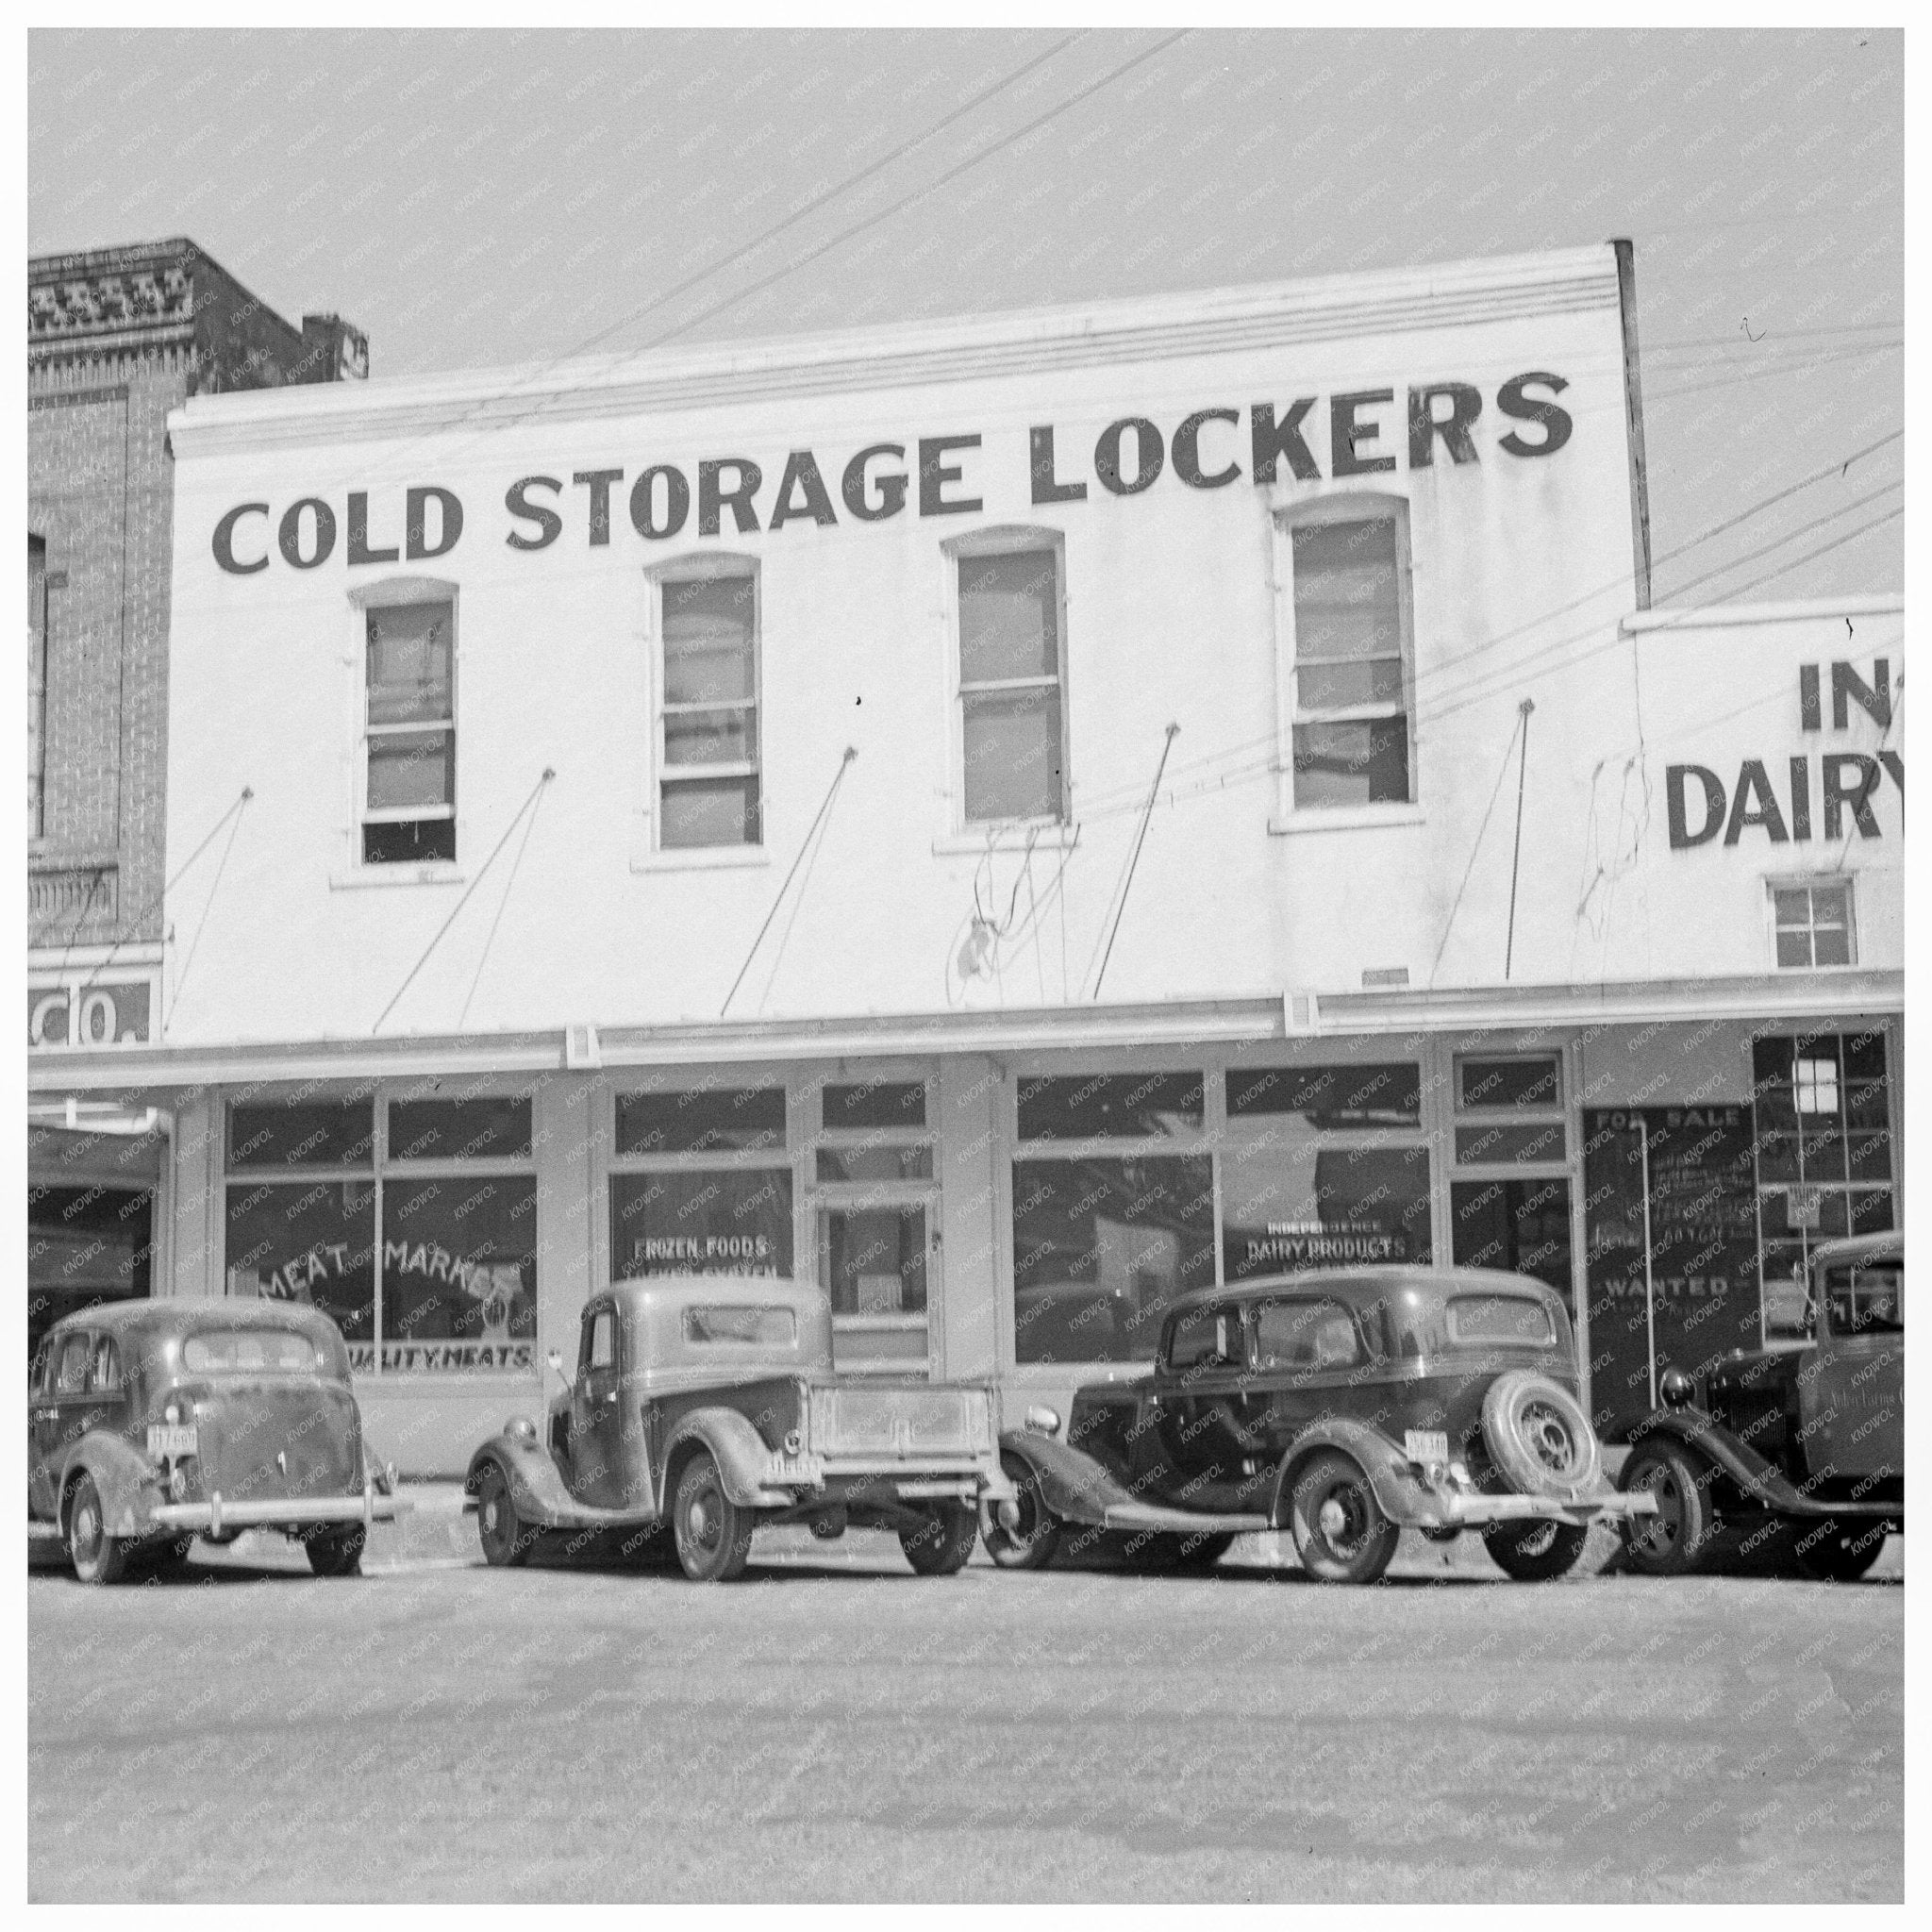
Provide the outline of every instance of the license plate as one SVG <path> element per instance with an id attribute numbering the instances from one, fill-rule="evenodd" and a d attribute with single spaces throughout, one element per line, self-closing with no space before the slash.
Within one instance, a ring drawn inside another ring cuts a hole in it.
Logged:
<path id="1" fill-rule="evenodd" d="M 150 1424 L 147 1429 L 147 1452 L 150 1457 L 160 1459 L 176 1458 L 198 1454 L 197 1425 L 191 1424 Z"/>
<path id="2" fill-rule="evenodd" d="M 1445 1464 L 1448 1460 L 1448 1440 L 1445 1432 L 1411 1431 L 1405 1432 L 1405 1456 L 1411 1462 Z"/>

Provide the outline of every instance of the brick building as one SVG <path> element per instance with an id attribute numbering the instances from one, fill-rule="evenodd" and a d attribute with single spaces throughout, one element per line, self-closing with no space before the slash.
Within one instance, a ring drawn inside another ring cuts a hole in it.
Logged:
<path id="1" fill-rule="evenodd" d="M 167 413 L 196 394 L 340 380 L 367 375 L 367 340 L 336 315 L 305 316 L 299 328 L 283 320 L 189 240 L 176 239 L 28 260 L 28 1012 L 30 1054 L 50 1056 L 80 1045 L 157 1040 L 163 950 L 164 786 L 174 478 Z M 30 1333 L 77 1294 L 142 1291 L 147 1275 L 151 1188 L 161 1152 L 157 1128 L 61 1106 L 30 1119 Z"/>

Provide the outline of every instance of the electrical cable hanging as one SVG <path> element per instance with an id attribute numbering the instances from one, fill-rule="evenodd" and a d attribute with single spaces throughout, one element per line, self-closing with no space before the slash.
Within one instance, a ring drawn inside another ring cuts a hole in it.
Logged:
<path id="1" fill-rule="evenodd" d="M 372 1026 L 371 1033 L 375 1034 L 392 1010 L 479 886 L 524 816 L 556 775 L 555 769 L 547 766 L 485 861 Z"/>
<path id="2" fill-rule="evenodd" d="M 858 755 L 856 747 L 848 745 L 843 752 L 839 768 L 759 929 L 720 1009 L 720 1018 L 724 1018 L 765 937 L 819 825 L 828 812 L 848 770 Z"/>
<path id="3" fill-rule="evenodd" d="M 171 877 L 165 880 L 160 890 L 146 902 L 127 924 L 127 928 L 78 989 L 75 1005 L 94 985 L 151 912 L 163 905 L 167 896 L 218 835 L 230 818 L 243 810 L 254 795 L 252 788 L 244 786 L 235 801 Z"/>

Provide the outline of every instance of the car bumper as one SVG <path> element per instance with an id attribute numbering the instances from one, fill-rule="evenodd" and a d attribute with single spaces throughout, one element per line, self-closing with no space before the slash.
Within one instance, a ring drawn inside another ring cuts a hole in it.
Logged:
<path id="1" fill-rule="evenodd" d="M 1480 1526 L 1491 1523 L 1541 1519 L 1582 1526 L 1600 1519 L 1620 1520 L 1657 1513 L 1657 1498 L 1646 1491 L 1628 1492 L 1607 1491 L 1571 1502 L 1526 1494 L 1493 1494 L 1466 1491 L 1438 1492 L 1436 1499 L 1442 1509 L 1442 1526 Z"/>
<path id="2" fill-rule="evenodd" d="M 156 1528 L 202 1532 L 218 1537 L 229 1531 L 259 1526 L 291 1527 L 361 1523 L 366 1528 L 378 1521 L 391 1521 L 408 1507 L 402 1500 L 369 1487 L 358 1495 L 300 1498 L 225 1499 L 218 1491 L 203 1501 L 154 1504 L 146 1512 Z"/>

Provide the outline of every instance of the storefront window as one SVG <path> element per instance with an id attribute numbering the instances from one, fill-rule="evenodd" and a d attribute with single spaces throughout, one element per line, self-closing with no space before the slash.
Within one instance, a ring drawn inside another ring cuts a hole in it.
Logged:
<path id="1" fill-rule="evenodd" d="M 1105 1138 L 1168 1137 L 1198 1132 L 1203 1124 L 1203 1079 L 1198 1074 L 1164 1074 L 1053 1076 L 1020 1080 L 1018 1091 L 1018 1130 L 1021 1141 L 1068 1141 Z"/>
<path id="2" fill-rule="evenodd" d="M 792 1176 L 789 1168 L 721 1167 L 610 1175 L 610 1258 L 613 1278 L 720 1274 L 791 1276 L 793 1271 Z"/>
<path id="3" fill-rule="evenodd" d="M 616 1099 L 616 1152 L 622 1156 L 742 1151 L 783 1150 L 786 1139 L 786 1095 L 784 1088 L 701 1088 L 622 1093 Z"/>
<path id="4" fill-rule="evenodd" d="M 1885 1036 L 1876 1030 L 1855 1034 L 1826 1034 L 1759 1039 L 1754 1042 L 1757 1209 L 1766 1335 L 1797 1335 L 1803 1332 L 1810 1252 L 1821 1242 L 1848 1234 L 1886 1231 L 1895 1225 L 1891 1101 Z"/>
<path id="5" fill-rule="evenodd" d="M 1230 1071 L 1226 1076 L 1228 1123 L 1222 1144 L 1222 1254 L 1224 1277 L 1230 1281 L 1308 1267 L 1427 1261 L 1431 1259 L 1429 1150 L 1420 1127 L 1421 1074 L 1417 1062 L 1337 1063 Z"/>
<path id="6" fill-rule="evenodd" d="M 226 1202 L 226 1290 L 231 1296 L 253 1296 L 315 1307 L 336 1323 L 349 1347 L 352 1367 L 364 1372 L 375 1366 L 375 1184 L 369 1179 L 317 1180 L 230 1183 Z"/>
<path id="7" fill-rule="evenodd" d="M 1016 1357 L 1023 1363 L 1145 1360 L 1153 1357 L 1162 1318 L 1178 1296 L 1214 1282 L 1212 1158 L 1205 1155 L 1014 1161 L 1013 1204 Z"/>
<path id="8" fill-rule="evenodd" d="M 538 1239 L 530 1099 L 512 1095 L 450 1097 L 419 1091 L 376 1102 L 369 1096 L 253 1100 L 228 1108 L 225 1276 L 229 1294 L 302 1302 L 324 1309 L 342 1332 L 355 1373 L 529 1372 L 535 1361 Z"/>
<path id="9" fill-rule="evenodd" d="M 509 1369 L 528 1366 L 536 1333 L 536 1181 L 534 1175 L 392 1180 L 386 1186 L 383 1215 L 384 1367 L 403 1372 L 454 1369 Z"/>

